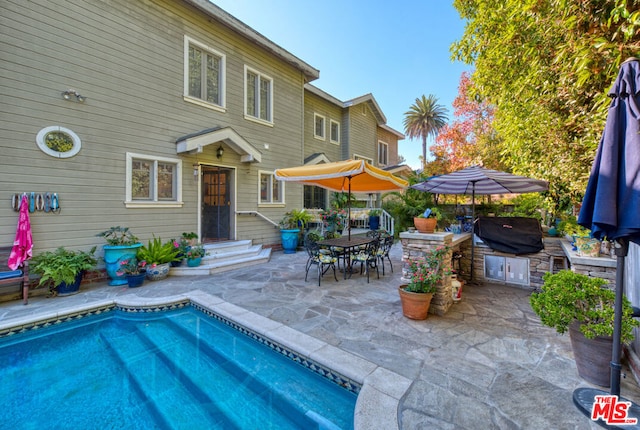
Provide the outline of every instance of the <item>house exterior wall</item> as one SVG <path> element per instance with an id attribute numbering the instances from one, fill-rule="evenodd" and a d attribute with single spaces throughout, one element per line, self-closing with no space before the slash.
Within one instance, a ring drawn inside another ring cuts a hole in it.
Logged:
<path id="1" fill-rule="evenodd" d="M 127 226 L 144 241 L 155 235 L 164 239 L 179 236 L 182 231 L 198 231 L 198 185 L 193 176 L 193 162 L 235 168 L 237 211 L 257 210 L 277 221 L 287 209 L 302 205 L 301 186 L 286 183 L 286 206 L 258 207 L 258 171 L 271 171 L 284 165 L 296 165 L 302 162 L 304 74 L 297 68 L 275 56 L 184 2 L 157 0 L 112 0 L 36 0 L 28 2 L 3 2 L 2 51 L 0 62 L 2 85 L 0 149 L 3 153 L 0 179 L 3 201 L 9 202 L 12 194 L 26 192 L 58 192 L 62 211 L 56 214 L 36 211 L 30 215 L 36 253 L 60 246 L 85 249 L 104 243 L 95 234 L 114 225 Z M 128 152 L 182 160 L 182 204 L 171 207 L 155 206 L 135 209 L 125 207 L 125 159 Z M 184 35 L 214 48 L 226 55 L 226 110 L 217 110 L 186 102 L 183 97 Z M 176 154 L 176 138 L 206 129 L 226 126 L 231 127 L 262 154 L 262 163 L 242 163 L 239 155 L 223 142 L 224 156 L 219 161 L 215 154 L 218 144 L 205 146 L 200 154 Z M 244 65 L 257 69 L 274 80 L 273 127 L 244 119 Z M 36 134 L 44 127 L 55 125 L 72 129 L 82 140 L 82 150 L 72 158 L 58 159 L 42 153 L 35 143 Z M 279 231 L 258 217 L 238 216 L 235 238 L 268 244 L 279 243 Z M 0 207 L 0 242 L 12 243 L 18 215 L 6 203 Z M 84 103 L 62 99 L 61 92 L 72 87 L 87 98 Z"/>
<path id="2" fill-rule="evenodd" d="M 356 156 L 364 157 L 373 160 L 373 164 L 377 166 L 377 122 L 373 113 L 367 103 L 362 103 L 349 107 L 349 152 L 348 157 L 353 158 Z"/>
<path id="3" fill-rule="evenodd" d="M 381 141 L 388 144 L 388 161 L 386 166 L 393 166 L 397 164 L 398 156 L 398 136 L 391 132 L 380 127 L 377 127 L 377 141 L 380 142 Z M 380 167 L 386 167 L 378 164 L 380 163 L 375 163 Z"/>
<path id="4" fill-rule="evenodd" d="M 308 157 L 313 154 L 320 153 L 324 153 L 330 161 L 342 161 L 341 146 L 343 140 L 342 131 L 343 126 L 342 121 L 342 107 L 335 104 L 309 91 L 305 91 L 305 95 L 304 104 L 305 108 L 304 119 L 305 123 L 304 132 L 304 158 Z M 325 119 L 325 139 L 318 139 L 315 135 L 315 115 L 322 115 Z M 340 141 L 336 143 L 330 141 L 330 125 L 332 120 L 338 122 L 340 127 Z"/>

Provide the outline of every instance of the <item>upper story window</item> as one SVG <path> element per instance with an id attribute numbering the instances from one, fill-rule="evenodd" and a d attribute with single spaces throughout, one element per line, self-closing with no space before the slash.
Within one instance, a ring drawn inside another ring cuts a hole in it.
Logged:
<path id="1" fill-rule="evenodd" d="M 126 203 L 128 207 L 155 205 L 163 205 L 174 207 L 182 204 L 181 199 L 181 188 L 182 164 L 180 160 L 162 157 L 157 157 L 140 154 L 126 153 Z"/>
<path id="2" fill-rule="evenodd" d="M 273 108 L 273 80 L 269 77 L 245 66 L 245 110 L 246 116 L 250 119 L 255 119 L 269 123 L 273 123 L 273 118 L 272 114 Z"/>
<path id="3" fill-rule="evenodd" d="M 284 204 L 284 182 L 276 180 L 273 172 L 261 171 L 259 173 L 259 204 Z"/>
<path id="4" fill-rule="evenodd" d="M 208 107 L 215 107 L 224 108 L 225 104 L 224 96 L 225 92 L 225 55 L 190 38 L 185 35 L 185 72 L 184 95 L 186 100 L 198 103 L 199 102 Z"/>
<path id="5" fill-rule="evenodd" d="M 318 139 L 325 140 L 325 117 L 321 115 L 314 113 L 314 137 Z"/>
<path id="6" fill-rule="evenodd" d="M 388 163 L 388 144 L 384 142 L 380 141 L 378 143 L 378 164 L 381 165 L 387 165 Z"/>
<path id="7" fill-rule="evenodd" d="M 339 143 L 340 141 L 340 123 L 336 121 L 332 120 L 330 120 L 330 141 L 333 143 Z"/>

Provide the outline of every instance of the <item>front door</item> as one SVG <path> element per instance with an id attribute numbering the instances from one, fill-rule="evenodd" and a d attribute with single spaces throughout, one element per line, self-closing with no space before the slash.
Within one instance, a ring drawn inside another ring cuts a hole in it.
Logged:
<path id="1" fill-rule="evenodd" d="M 215 166 L 202 166 L 202 193 L 201 200 L 202 206 L 201 229 L 202 242 L 212 242 L 229 240 L 233 239 L 232 234 L 232 200 L 233 191 L 232 187 L 233 177 L 233 169 Z"/>

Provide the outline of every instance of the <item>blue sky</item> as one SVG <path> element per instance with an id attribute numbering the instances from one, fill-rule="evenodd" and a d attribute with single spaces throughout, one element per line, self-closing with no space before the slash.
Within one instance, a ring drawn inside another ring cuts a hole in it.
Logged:
<path id="1" fill-rule="evenodd" d="M 371 92 L 387 118 L 387 125 L 403 133 L 404 114 L 420 95 L 434 94 L 442 105 L 448 109 L 450 121 L 453 114 L 452 103 L 457 94 L 460 74 L 471 67 L 451 60 L 450 45 L 463 36 L 464 24 L 451 3 L 446 0 L 325 0 L 321 2 L 311 2 L 303 0 L 210 0 L 215 4 L 280 46 L 320 71 L 320 78 L 312 83 L 340 100 L 345 101 Z M 399 152 L 414 169 L 420 167 L 421 144 L 419 140 L 406 139 L 400 142 Z"/>

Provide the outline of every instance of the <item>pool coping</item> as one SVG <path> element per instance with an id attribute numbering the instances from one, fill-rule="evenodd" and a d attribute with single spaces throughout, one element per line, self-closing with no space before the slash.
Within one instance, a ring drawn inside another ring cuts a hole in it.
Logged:
<path id="1" fill-rule="evenodd" d="M 410 387 L 413 381 L 367 360 L 275 321 L 247 310 L 201 290 L 195 290 L 185 294 L 152 298 L 125 295 L 114 299 L 106 299 L 80 305 L 63 308 L 55 312 L 45 312 L 39 315 L 31 315 L 0 322 L 0 334 L 21 329 L 26 329 L 50 320 L 70 319 L 77 315 L 92 312 L 98 313 L 116 306 L 126 308 L 155 308 L 181 304 L 188 301 L 276 343 L 295 353 L 355 382 L 361 386 L 356 402 L 354 417 L 354 430 L 367 430 L 372 428 L 399 429 L 398 418 L 400 401 Z"/>

